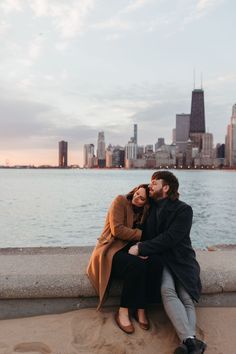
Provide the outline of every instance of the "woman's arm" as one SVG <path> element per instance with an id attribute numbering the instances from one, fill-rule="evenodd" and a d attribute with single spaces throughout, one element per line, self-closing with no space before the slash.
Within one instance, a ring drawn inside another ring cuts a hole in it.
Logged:
<path id="1" fill-rule="evenodd" d="M 111 206 L 109 212 L 109 220 L 111 232 L 114 237 L 117 238 L 124 240 L 131 241 L 131 240 L 135 241 L 139 241 L 141 237 L 142 233 L 142 231 L 141 230 L 136 228 L 134 229 L 125 226 L 125 221 L 126 213 L 128 206 L 127 207 L 127 202 L 124 196 L 120 195 L 116 197 Z"/>

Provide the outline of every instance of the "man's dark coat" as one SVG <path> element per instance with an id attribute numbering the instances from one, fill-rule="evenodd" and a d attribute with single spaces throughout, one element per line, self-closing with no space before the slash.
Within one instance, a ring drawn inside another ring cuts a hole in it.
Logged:
<path id="1" fill-rule="evenodd" d="M 193 299 L 198 301 L 201 291 L 200 270 L 199 264 L 196 260 L 196 256 L 191 244 L 190 236 L 190 232 L 192 221 L 193 212 L 191 207 L 182 201 L 176 200 L 173 201 L 168 198 L 164 198 L 155 203 L 152 203 L 149 216 L 146 223 L 143 240 L 145 240 L 139 244 L 139 254 L 143 256 L 158 254 L 164 266 L 167 266 L 173 275 L 175 279 L 180 281 L 186 290 Z"/>

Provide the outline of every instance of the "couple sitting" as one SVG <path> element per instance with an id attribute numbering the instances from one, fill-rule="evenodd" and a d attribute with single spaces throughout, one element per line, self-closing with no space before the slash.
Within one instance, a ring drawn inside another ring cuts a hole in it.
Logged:
<path id="1" fill-rule="evenodd" d="M 178 199 L 179 195 L 178 190 L 179 184 L 177 179 L 170 171 L 158 171 L 153 174 L 150 185 L 143 184 L 137 187 L 125 196 L 117 196 L 109 209 L 106 219 L 105 226 L 91 257 L 88 268 L 88 275 L 99 296 L 99 302 L 98 309 L 103 304 L 112 280 L 117 277 L 123 279 L 123 285 L 119 309 L 115 315 L 115 320 L 118 326 L 125 332 L 131 334 L 135 331 L 129 315 L 131 310 L 140 327 L 145 330 L 149 330 L 149 322 L 146 311 L 147 303 L 159 302 L 161 297 L 165 310 L 173 325 L 181 342 L 173 354 L 199 354 L 205 352 L 206 344 L 195 337 L 196 318 L 195 309 L 193 301 L 198 301 L 201 292 L 200 269 L 191 244 L 190 233 L 192 222 L 192 208 Z"/>

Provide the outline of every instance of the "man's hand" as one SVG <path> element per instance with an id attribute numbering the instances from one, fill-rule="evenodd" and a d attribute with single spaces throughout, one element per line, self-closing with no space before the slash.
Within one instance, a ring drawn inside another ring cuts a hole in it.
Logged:
<path id="1" fill-rule="evenodd" d="M 139 252 L 138 247 L 138 245 L 134 245 L 132 246 L 131 246 L 128 252 L 130 254 L 136 256 L 138 256 Z"/>
<path id="2" fill-rule="evenodd" d="M 139 253 L 138 244 L 131 246 L 128 252 L 128 253 L 132 255 L 137 256 L 142 259 L 146 259 L 149 257 L 147 256 L 139 256 Z"/>

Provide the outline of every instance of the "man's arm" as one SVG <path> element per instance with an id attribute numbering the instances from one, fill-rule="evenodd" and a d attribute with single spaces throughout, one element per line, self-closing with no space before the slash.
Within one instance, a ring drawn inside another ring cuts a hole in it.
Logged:
<path id="1" fill-rule="evenodd" d="M 148 255 L 161 253 L 176 246 L 190 231 L 192 223 L 192 218 L 193 214 L 191 206 L 185 206 L 184 209 L 179 211 L 176 215 L 173 221 L 167 230 L 150 240 L 145 241 L 138 244 L 138 255 L 144 256 L 148 256 Z"/>

